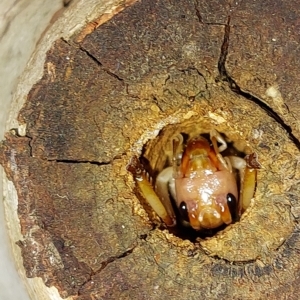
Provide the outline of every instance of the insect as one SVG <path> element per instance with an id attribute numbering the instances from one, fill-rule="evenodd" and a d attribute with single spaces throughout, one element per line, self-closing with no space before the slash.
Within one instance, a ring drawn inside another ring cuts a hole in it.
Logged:
<path id="1" fill-rule="evenodd" d="M 154 186 L 150 183 L 142 165 L 135 155 L 126 168 L 132 173 L 143 196 L 157 214 L 167 226 L 173 226 L 177 223 L 171 199 L 173 198 L 184 223 L 187 223 L 196 230 L 211 229 L 217 228 L 224 224 L 230 224 L 249 206 L 255 191 L 257 170 L 260 166 L 254 153 L 243 158 L 236 156 L 223 156 L 221 153 L 227 149 L 227 143 L 220 133 L 213 129 L 210 131 L 209 140 L 201 136 L 194 138 L 190 138 L 184 146 L 182 134 L 173 139 L 173 165 L 162 170 L 158 175 Z M 237 178 L 241 181 L 238 183 Z"/>

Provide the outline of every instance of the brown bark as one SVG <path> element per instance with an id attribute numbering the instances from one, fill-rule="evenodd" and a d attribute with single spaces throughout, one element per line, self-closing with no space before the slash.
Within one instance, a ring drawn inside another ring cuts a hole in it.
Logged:
<path id="1" fill-rule="evenodd" d="M 10 180 L 14 182 L 19 198 L 18 210 L 24 241 L 19 241 L 28 277 L 42 277 L 47 286 L 56 286 L 64 297 L 71 295 L 76 299 L 287 299 L 297 299 L 298 291 L 300 238 L 298 225 L 299 211 L 299 172 L 298 168 L 299 136 L 297 78 L 299 43 L 296 0 L 281 5 L 271 2 L 231 3 L 216 1 L 183 1 L 143 0 L 132 5 L 84 37 L 81 32 L 70 41 L 58 40 L 48 54 L 43 78 L 33 87 L 19 116 L 19 122 L 27 124 L 27 135 L 23 137 L 9 133 L 1 146 L 0 159 Z M 145 143 L 148 142 L 144 155 L 154 173 L 165 165 L 168 138 L 177 132 L 206 132 L 212 127 L 226 134 L 244 152 L 257 152 L 263 168 L 259 171 L 255 201 L 239 222 L 228 227 L 214 237 L 193 242 L 181 239 L 154 225 L 137 198 L 132 177 L 126 170 L 126 165 L 133 154 L 140 154 Z"/>

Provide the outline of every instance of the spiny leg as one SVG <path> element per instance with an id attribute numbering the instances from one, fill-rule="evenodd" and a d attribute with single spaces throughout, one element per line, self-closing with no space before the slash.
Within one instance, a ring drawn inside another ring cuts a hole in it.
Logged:
<path id="1" fill-rule="evenodd" d="M 257 174 L 257 170 L 255 169 L 251 169 L 247 167 L 246 167 L 244 175 L 243 186 L 242 190 L 241 191 L 241 199 L 242 199 L 241 203 L 241 207 L 242 211 L 245 211 L 250 205 L 252 197 L 253 198 L 256 186 Z"/>
<path id="2" fill-rule="evenodd" d="M 261 169 L 261 165 L 258 160 L 257 153 L 256 154 L 255 152 L 248 155 L 246 155 L 245 159 L 247 167 L 245 169 L 244 177 L 243 200 L 242 205 L 243 203 L 243 210 L 244 210 L 248 207 L 249 207 L 251 200 L 252 199 L 256 188 L 257 178 L 257 169 Z"/>
<path id="3" fill-rule="evenodd" d="M 239 214 L 240 214 L 248 208 L 250 204 L 254 194 L 256 186 L 256 180 L 257 170 L 253 168 L 249 168 L 247 165 L 246 160 L 239 157 L 231 156 L 228 157 L 233 167 L 239 170 L 241 181 L 240 193 L 239 206 Z"/>
<path id="4" fill-rule="evenodd" d="M 167 226 L 175 226 L 175 220 L 168 213 L 166 209 L 162 203 L 160 199 L 155 192 L 152 186 L 148 180 L 143 167 L 136 156 L 133 156 L 127 166 L 127 170 L 132 173 L 140 190 L 141 193 L 145 199 L 157 214 L 163 221 Z"/>

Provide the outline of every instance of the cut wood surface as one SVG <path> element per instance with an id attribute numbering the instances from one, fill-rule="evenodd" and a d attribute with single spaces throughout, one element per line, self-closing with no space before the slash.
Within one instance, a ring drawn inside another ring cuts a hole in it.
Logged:
<path id="1" fill-rule="evenodd" d="M 297 76 L 299 51 L 299 27 L 297 15 L 297 0 L 279 4 L 272 1 L 241 2 L 211 1 L 184 1 L 142 0 L 133 4 L 91 32 L 85 29 L 68 40 L 57 40 L 47 55 L 42 79 L 34 85 L 19 115 L 19 124 L 26 124 L 26 136 L 20 136 L 15 132 L 9 132 L 0 147 L 0 160 L 9 179 L 13 181 L 19 196 L 18 212 L 24 239 L 19 241 L 28 277 L 41 277 L 47 286 L 56 286 L 62 297 L 72 296 L 78 299 L 298 299 L 300 267 L 299 253 L 300 243 L 298 220 L 300 212 L 298 163 L 300 142 Z M 245 153 L 257 152 L 262 168 L 258 173 L 257 186 L 254 202 L 239 221 L 212 237 L 191 242 L 176 236 L 157 224 L 157 220 L 140 202 L 133 178 L 125 169 L 132 155 L 144 155 L 154 173 L 162 169 L 166 163 L 169 139 L 178 132 L 193 133 L 208 132 L 212 127 L 224 133 Z"/>

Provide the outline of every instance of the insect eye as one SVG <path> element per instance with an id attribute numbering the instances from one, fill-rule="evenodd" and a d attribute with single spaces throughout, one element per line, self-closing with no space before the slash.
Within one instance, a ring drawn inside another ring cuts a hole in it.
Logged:
<path id="1" fill-rule="evenodd" d="M 233 220 L 236 220 L 237 216 L 237 208 L 238 210 L 237 204 L 237 200 L 235 196 L 233 194 L 229 193 L 227 195 L 227 204 L 228 206 Z"/>
<path id="2" fill-rule="evenodd" d="M 188 211 L 186 203 L 184 201 L 180 203 L 179 207 L 179 211 L 181 215 L 185 221 L 189 222 Z"/>

